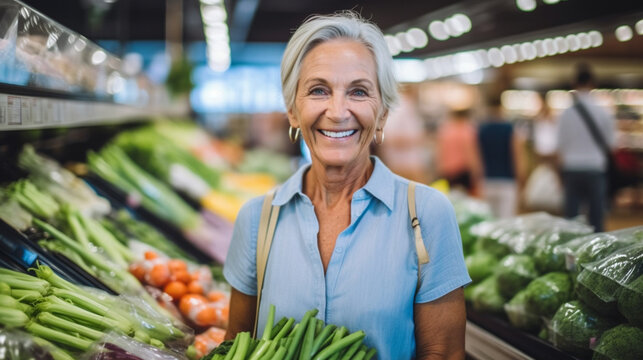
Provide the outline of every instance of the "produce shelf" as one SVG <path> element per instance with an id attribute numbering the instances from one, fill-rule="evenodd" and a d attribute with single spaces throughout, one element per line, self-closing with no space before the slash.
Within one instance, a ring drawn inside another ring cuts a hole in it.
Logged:
<path id="1" fill-rule="evenodd" d="M 467 353 L 473 357 L 480 360 L 523 359 L 548 359 L 575 360 L 579 359 L 556 348 L 551 344 L 537 337 L 516 328 L 500 317 L 487 314 L 480 313 L 467 306 L 467 328 L 466 332 L 467 348 Z"/>

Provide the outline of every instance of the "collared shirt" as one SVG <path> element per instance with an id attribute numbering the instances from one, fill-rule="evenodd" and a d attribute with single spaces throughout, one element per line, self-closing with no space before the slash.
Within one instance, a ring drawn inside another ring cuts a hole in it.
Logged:
<path id="1" fill-rule="evenodd" d="M 607 164 L 607 160 L 605 155 L 592 136 L 590 131 L 575 105 L 561 112 L 558 122 L 557 142 L 563 170 L 570 170 L 595 171 L 605 171 Z M 578 92 L 578 100 L 583 104 L 592 118 L 600 134 L 611 149 L 615 144 L 615 121 L 610 115 L 596 104 L 596 100 L 592 98 L 590 94 L 586 92 Z"/>
<path id="2" fill-rule="evenodd" d="M 380 359 L 412 359 L 415 354 L 413 304 L 432 301 L 470 282 L 463 258 L 461 240 L 453 208 L 447 198 L 435 189 L 420 184 L 416 189 L 416 207 L 430 261 L 421 268 L 420 286 L 418 290 L 418 263 L 407 200 L 408 180 L 395 175 L 377 157 L 372 157 L 374 170 L 366 185 L 354 193 L 352 198 L 350 224 L 338 237 L 325 275 L 317 243 L 319 224 L 311 201 L 302 191 L 303 177 L 309 166 L 302 167 L 278 189 L 272 204 L 281 206 L 279 217 L 266 269 L 257 332 L 263 331 L 270 303 L 276 305 L 276 319 L 285 316 L 300 320 L 306 311 L 315 308 L 319 310 L 317 317 L 327 323 L 346 327 L 352 332 L 363 329 L 366 333 L 365 344 L 376 348 Z M 224 275 L 232 287 L 247 295 L 257 295 L 256 264 L 256 242 L 263 197 L 252 200 L 243 206 L 236 221 L 232 241 L 224 268 Z"/>

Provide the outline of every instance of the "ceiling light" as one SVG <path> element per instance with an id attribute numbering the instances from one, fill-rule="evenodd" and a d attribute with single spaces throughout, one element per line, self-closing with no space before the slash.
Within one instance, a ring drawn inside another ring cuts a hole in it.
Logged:
<path id="1" fill-rule="evenodd" d="M 412 59 L 398 59 L 394 60 L 393 67 L 394 74 L 396 79 L 400 82 L 420 82 L 426 79 L 426 67 L 424 63 L 420 60 Z"/>
<path id="2" fill-rule="evenodd" d="M 520 44 L 513 44 L 515 45 L 511 45 L 511 46 L 513 50 L 516 55 L 517 59 L 516 61 L 519 62 L 521 62 L 525 60 L 525 59 L 521 52 L 520 48 Z"/>
<path id="3" fill-rule="evenodd" d="M 399 54 L 401 50 L 401 45 L 397 39 L 397 38 L 391 35 L 385 35 L 384 37 L 387 43 L 388 48 L 390 53 L 391 53 L 391 56 L 395 56 Z"/>
<path id="4" fill-rule="evenodd" d="M 461 74 L 468 73 L 472 72 L 481 68 L 481 66 L 473 52 L 463 52 L 457 53 L 454 57 L 455 69 L 457 73 Z"/>
<path id="5" fill-rule="evenodd" d="M 404 52 L 410 52 L 414 50 L 414 48 L 407 40 L 406 33 L 404 32 L 400 32 L 395 35 L 396 38 L 399 42 L 401 51 Z"/>
<path id="6" fill-rule="evenodd" d="M 92 64 L 97 65 L 98 65 L 105 61 L 107 57 L 106 53 L 103 51 L 101 50 L 97 50 L 92 54 L 91 59 Z"/>
<path id="7" fill-rule="evenodd" d="M 74 47 L 74 49 L 78 52 L 82 52 L 85 48 L 87 44 L 87 43 L 84 39 L 80 38 L 75 42 Z"/>
<path id="8" fill-rule="evenodd" d="M 201 3 L 206 5 L 210 5 L 221 4 L 222 0 L 201 0 Z"/>
<path id="9" fill-rule="evenodd" d="M 577 35 L 580 44 L 580 48 L 583 49 L 587 49 L 591 47 L 591 41 L 588 34 L 583 32 L 578 34 Z"/>
<path id="10" fill-rule="evenodd" d="M 428 37 L 426 33 L 422 30 L 418 28 L 410 28 L 406 33 L 406 41 L 412 46 L 419 49 L 425 47 L 428 43 Z"/>
<path id="11" fill-rule="evenodd" d="M 535 46 L 537 57 L 542 57 L 547 56 L 547 52 L 545 46 L 544 48 L 543 41 L 541 40 L 535 40 L 533 43 L 534 48 Z"/>
<path id="12" fill-rule="evenodd" d="M 507 45 L 503 45 L 505 46 L 502 46 L 500 50 L 501 50 L 505 60 L 505 63 L 510 64 L 514 63 L 518 60 L 518 56 L 512 46 Z"/>
<path id="13" fill-rule="evenodd" d="M 566 41 L 562 36 L 559 36 L 554 39 L 554 42 L 557 48 L 558 53 L 561 54 L 565 53 L 569 51 L 569 47 Z"/>
<path id="14" fill-rule="evenodd" d="M 460 25 L 455 18 L 451 17 L 445 20 L 446 30 L 449 35 L 453 37 L 457 37 L 463 34 L 463 32 L 460 27 Z"/>
<path id="15" fill-rule="evenodd" d="M 618 27 L 615 31 L 615 33 L 617 40 L 623 42 L 631 40 L 633 36 L 633 32 L 631 28 L 627 25 L 623 25 Z"/>
<path id="16" fill-rule="evenodd" d="M 550 5 L 558 3 L 561 0 L 543 0 L 544 3 Z"/>
<path id="17" fill-rule="evenodd" d="M 545 50 L 547 56 L 551 56 L 556 54 L 558 50 L 556 45 L 552 38 L 548 38 L 544 40 L 543 41 L 543 46 Z"/>
<path id="18" fill-rule="evenodd" d="M 207 5 L 202 7 L 202 15 L 204 23 L 208 24 L 225 21 L 227 17 L 227 13 L 223 7 L 215 5 Z"/>
<path id="19" fill-rule="evenodd" d="M 573 34 L 569 34 L 571 35 L 567 35 L 565 39 L 568 44 L 568 47 L 571 52 L 576 51 L 580 49 L 580 42 L 577 36 Z"/>
<path id="20" fill-rule="evenodd" d="M 594 30 L 595 31 L 590 31 L 588 34 L 590 38 L 591 46 L 593 47 L 597 47 L 601 46 L 603 42 L 603 38 L 602 34 L 598 31 Z"/>
<path id="21" fill-rule="evenodd" d="M 478 62 L 482 68 L 488 68 L 490 65 L 488 58 L 488 54 L 486 49 L 481 49 L 474 52 Z"/>
<path id="22" fill-rule="evenodd" d="M 472 27 L 472 25 L 471 21 L 468 16 L 465 15 L 460 13 L 456 13 L 458 14 L 453 15 L 453 17 L 460 26 L 460 28 L 464 34 L 470 31 Z"/>
<path id="23" fill-rule="evenodd" d="M 489 48 L 488 55 L 489 62 L 492 66 L 496 67 L 500 67 L 505 64 L 505 59 L 503 54 L 501 50 L 495 47 L 490 49 Z"/>
<path id="24" fill-rule="evenodd" d="M 527 42 L 520 44 L 520 51 L 522 55 L 523 58 L 527 60 L 532 60 L 536 58 L 537 56 L 537 52 L 535 46 L 531 43 Z"/>
<path id="25" fill-rule="evenodd" d="M 516 0 L 516 4 L 519 9 L 523 11 L 528 12 L 533 11 L 536 7 L 537 5 L 536 0 Z"/>
<path id="26" fill-rule="evenodd" d="M 635 28 L 638 35 L 643 35 L 643 19 L 641 19 L 635 24 Z"/>
<path id="27" fill-rule="evenodd" d="M 437 40 L 443 41 L 444 40 L 448 39 L 449 36 L 447 32 L 447 28 L 444 22 L 437 20 L 432 22 L 431 22 L 428 29 L 431 36 Z"/>

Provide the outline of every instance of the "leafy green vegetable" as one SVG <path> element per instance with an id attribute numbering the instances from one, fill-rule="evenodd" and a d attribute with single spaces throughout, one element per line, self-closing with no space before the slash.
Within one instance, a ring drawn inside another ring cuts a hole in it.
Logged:
<path id="1" fill-rule="evenodd" d="M 579 301 L 575 300 L 564 304 L 556 311 L 551 321 L 551 328 L 549 332 L 550 338 L 553 344 L 560 349 L 573 355 L 583 358 L 589 357 L 591 353 L 590 346 L 592 342 L 596 340 L 601 333 L 615 325 L 614 320 L 602 316 L 591 309 Z"/>
<path id="2" fill-rule="evenodd" d="M 561 272 L 552 272 L 537 278 L 530 283 L 524 291 L 527 293 L 526 298 L 526 310 L 530 313 L 540 316 L 549 317 L 553 316 L 560 305 L 572 299 L 573 295 L 573 288 L 571 278 L 567 273 Z"/>
<path id="3" fill-rule="evenodd" d="M 616 359 L 623 360 L 638 360 L 643 359 L 643 330 L 634 326 L 621 324 L 604 332 L 594 350 L 593 360 L 612 360 Z"/>
<path id="4" fill-rule="evenodd" d="M 473 283 L 478 283 L 483 280 L 487 277 L 493 274 L 494 270 L 498 263 L 497 258 L 493 255 L 489 253 L 483 252 L 476 252 L 476 253 L 466 256 L 465 260 L 466 266 Z"/>
<path id="5" fill-rule="evenodd" d="M 643 328 L 643 274 L 629 284 L 621 287 L 617 296 L 617 307 L 620 313 L 632 324 Z"/>
<path id="6" fill-rule="evenodd" d="M 501 313 L 503 312 L 503 306 L 506 300 L 499 291 L 497 277 L 496 275 L 492 275 L 479 284 L 474 286 L 471 294 L 471 298 L 474 309 L 484 312 Z"/>
<path id="7" fill-rule="evenodd" d="M 535 332 L 541 327 L 541 318 L 535 314 L 527 312 L 526 305 L 528 293 L 526 289 L 517 293 L 508 303 L 503 306 L 510 323 L 517 328 L 530 332 Z"/>
<path id="8" fill-rule="evenodd" d="M 632 245 L 616 251 L 603 260 L 595 263 L 586 264 L 584 270 L 578 275 L 577 280 L 576 291 L 580 299 L 600 313 L 607 315 L 613 315 L 617 314 L 615 293 L 624 286 L 640 276 L 643 272 L 643 243 Z"/>
<path id="9" fill-rule="evenodd" d="M 527 255 L 520 255 L 512 254 L 504 257 L 501 261 L 495 273 L 497 281 L 497 286 L 500 293 L 503 297 L 508 298 L 512 297 L 538 276 L 533 259 Z"/>
<path id="10" fill-rule="evenodd" d="M 545 273 L 565 270 L 565 255 L 558 253 L 553 250 L 558 246 L 584 234 L 564 231 L 559 232 L 555 231 L 549 233 L 542 237 L 540 241 L 535 241 L 534 252 L 534 257 L 536 268 L 540 273 Z"/>

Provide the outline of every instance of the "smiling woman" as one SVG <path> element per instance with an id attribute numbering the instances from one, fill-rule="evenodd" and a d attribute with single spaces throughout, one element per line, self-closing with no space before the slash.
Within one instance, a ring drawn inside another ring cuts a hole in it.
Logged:
<path id="1" fill-rule="evenodd" d="M 381 31 L 355 14 L 349 12 L 336 15 L 312 17 L 295 32 L 286 49 L 282 63 L 282 84 L 292 139 L 300 132 L 311 153 L 312 163 L 301 168 L 277 190 L 273 199 L 262 197 L 251 200 L 240 210 L 223 274 L 232 286 L 230 321 L 227 338 L 233 338 L 237 332 L 251 330 L 257 319 L 256 329 L 264 329 L 270 303 L 276 305 L 277 315 L 300 319 L 311 307 L 319 310 L 317 317 L 328 323 L 346 326 L 350 331 L 365 330 L 364 344 L 377 348 L 379 359 L 397 359 L 464 358 L 465 313 L 462 287 L 470 282 L 463 259 L 460 236 L 453 209 L 445 196 L 428 186 L 418 185 L 414 197 L 407 180 L 395 175 L 376 157 L 369 156 L 370 143 L 382 144 L 387 116 L 397 97 L 397 88 L 392 73 L 391 58 Z M 264 243 L 265 229 L 258 224 L 268 221 L 261 209 L 265 199 L 267 207 L 280 208 L 266 262 L 257 260 Z M 431 262 L 421 255 L 427 249 Z"/>

